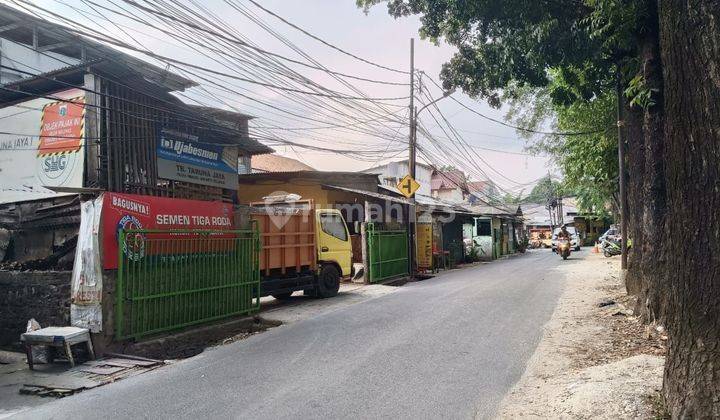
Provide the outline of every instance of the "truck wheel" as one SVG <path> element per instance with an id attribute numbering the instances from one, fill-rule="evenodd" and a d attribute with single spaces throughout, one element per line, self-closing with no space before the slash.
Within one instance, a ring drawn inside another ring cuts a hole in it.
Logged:
<path id="1" fill-rule="evenodd" d="M 321 298 L 328 298 L 337 295 L 340 283 L 340 275 L 337 269 L 332 265 L 324 265 L 319 273 L 317 281 L 317 296 Z"/>
<path id="2" fill-rule="evenodd" d="M 272 297 L 278 300 L 283 301 L 290 299 L 292 295 L 292 292 L 285 292 L 283 293 L 271 294 Z"/>

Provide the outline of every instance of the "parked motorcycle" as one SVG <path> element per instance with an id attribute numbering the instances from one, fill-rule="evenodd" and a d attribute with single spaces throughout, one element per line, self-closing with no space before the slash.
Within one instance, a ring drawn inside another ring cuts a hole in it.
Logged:
<path id="1" fill-rule="evenodd" d="M 571 250 L 571 245 L 569 240 L 567 239 L 559 239 L 557 246 L 557 253 L 565 260 L 570 256 Z"/>
<path id="2" fill-rule="evenodd" d="M 605 257 L 610 257 L 622 254 L 622 239 L 618 237 L 612 238 L 608 237 L 603 239 L 601 243 L 601 249 Z M 628 239 L 628 243 L 627 246 L 629 250 L 632 246 L 632 241 Z"/>

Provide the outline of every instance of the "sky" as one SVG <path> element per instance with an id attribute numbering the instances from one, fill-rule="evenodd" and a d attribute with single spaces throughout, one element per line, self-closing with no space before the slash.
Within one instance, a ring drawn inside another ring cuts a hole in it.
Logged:
<path id="1" fill-rule="evenodd" d="M 371 8 L 367 14 L 356 6 L 354 0 L 261 0 L 261 5 L 311 33 L 355 55 L 387 67 L 408 70 L 410 38 L 415 38 L 415 66 L 437 80 L 442 64 L 452 56 L 455 49 L 447 44 L 436 45 L 419 37 L 419 17 L 395 19 L 388 15 L 386 5 L 381 4 Z M 304 144 L 350 149 L 376 150 L 367 159 L 359 160 L 342 153 L 330 153 L 271 143 L 278 153 L 301 161 L 319 170 L 360 170 L 389 161 L 407 159 L 406 146 L 408 127 L 397 124 L 388 129 L 400 140 L 393 142 L 364 134 L 335 129 L 286 131 L 278 127 L 311 127 L 297 118 L 287 119 L 280 113 L 238 95 L 210 86 L 206 90 L 195 89 L 185 93 L 182 99 L 194 98 L 208 105 L 239 110 L 255 117 L 250 127 L 270 127 L 273 134 Z M 521 155 L 526 144 L 513 129 L 484 119 L 464 109 L 448 97 L 438 102 L 438 107 L 469 145 L 498 151 L 473 148 L 471 153 L 458 149 L 454 153 L 463 163 L 472 179 L 489 178 L 509 190 L 529 192 L 530 187 L 522 186 L 550 173 L 556 174 L 557 170 L 546 157 Z M 234 2 L 250 12 L 323 66 L 335 71 L 367 78 L 407 84 L 409 76 L 374 67 L 343 54 L 303 34 L 257 8 L 246 0 L 206 0 L 201 4 L 216 16 L 216 22 L 265 50 L 302 61 L 306 59 L 230 6 Z M 223 66 L 162 33 L 131 20 L 115 16 L 116 27 L 99 18 L 99 14 L 113 16 L 99 6 L 115 8 L 118 3 L 129 10 L 133 9 L 119 0 L 94 0 L 90 3 L 79 0 L 33 0 L 40 6 L 80 23 L 86 24 L 125 42 L 139 44 L 152 51 L 217 70 L 228 71 Z M 323 114 L 274 89 L 233 80 L 226 81 L 247 95 L 283 109 L 290 109 L 297 114 L 323 119 Z M 381 85 L 353 80 L 352 84 L 368 96 L 381 98 L 409 96 L 409 87 Z M 355 94 L 324 72 L 296 66 L 289 66 L 313 81 L 348 95 Z M 481 113 L 502 120 L 506 111 L 493 109 L 481 100 L 473 100 L 459 91 L 452 96 Z M 386 109 L 406 118 L 407 100 L 383 101 L 394 105 Z M 423 112 L 419 118 L 434 135 L 443 136 L 428 112 Z M 358 119 L 369 118 L 360 110 L 353 117 Z M 433 95 L 438 97 L 442 93 L 435 88 Z M 442 146 L 452 148 L 451 143 Z"/>

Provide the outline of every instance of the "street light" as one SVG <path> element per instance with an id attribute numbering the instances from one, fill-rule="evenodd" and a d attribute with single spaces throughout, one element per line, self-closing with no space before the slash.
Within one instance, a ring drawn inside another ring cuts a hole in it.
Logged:
<path id="1" fill-rule="evenodd" d="M 441 100 L 450 96 L 455 92 L 455 89 L 451 89 L 451 90 L 443 92 L 443 95 L 422 106 L 419 110 L 417 109 L 414 110 L 414 114 L 411 121 L 412 135 L 410 141 L 410 149 L 409 158 L 410 174 L 413 179 L 416 177 L 416 152 L 417 130 L 417 125 L 418 115 L 424 110 L 430 106 L 435 104 Z"/>
<path id="2" fill-rule="evenodd" d="M 422 111 L 431 105 L 435 104 L 441 100 L 450 96 L 455 92 L 455 89 L 451 89 L 451 90 L 443 92 L 442 96 L 437 98 L 420 108 L 415 114 L 415 121 L 417 121 L 417 115 Z"/>
<path id="3" fill-rule="evenodd" d="M 442 96 L 437 98 L 426 104 L 419 109 L 415 108 L 411 119 L 411 133 L 409 145 L 409 169 L 411 178 L 416 179 L 416 150 L 417 128 L 417 119 L 419 114 L 428 107 L 453 94 L 455 90 L 444 91 Z M 410 247 L 410 257 L 409 257 L 411 273 L 412 278 L 416 272 L 415 261 L 416 246 L 415 239 L 415 229 L 416 219 L 415 200 L 414 195 L 409 198 L 409 207 L 410 211 L 408 217 L 408 228 Z"/>

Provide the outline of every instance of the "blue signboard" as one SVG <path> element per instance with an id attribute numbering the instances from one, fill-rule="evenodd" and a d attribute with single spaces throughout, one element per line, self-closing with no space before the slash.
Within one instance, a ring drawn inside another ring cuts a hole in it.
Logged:
<path id="1" fill-rule="evenodd" d="M 237 189 L 237 173 L 238 149 L 234 146 L 221 146 L 200 142 L 197 136 L 168 129 L 161 129 L 158 136 L 157 148 L 158 168 L 158 176 L 162 178 L 232 189 Z"/>

